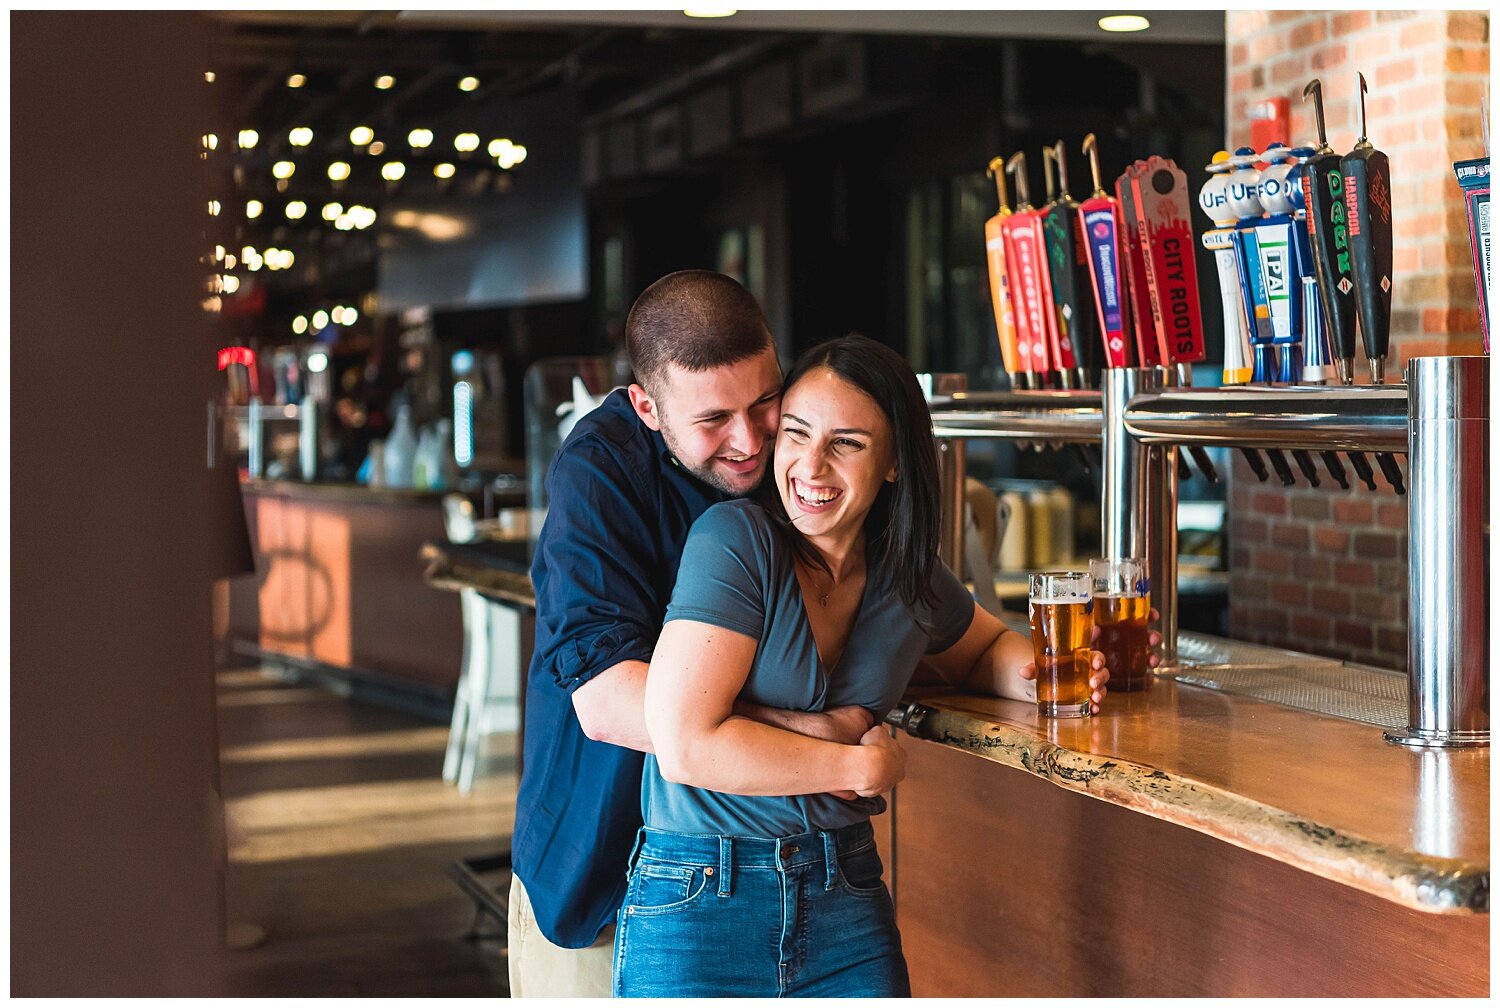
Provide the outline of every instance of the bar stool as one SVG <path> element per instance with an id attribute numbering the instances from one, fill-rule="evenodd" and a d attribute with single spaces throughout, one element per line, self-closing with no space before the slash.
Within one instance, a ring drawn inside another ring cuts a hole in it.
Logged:
<path id="1" fill-rule="evenodd" d="M 442 775 L 445 782 L 456 783 L 463 794 L 471 792 L 485 735 L 498 731 L 515 731 L 520 723 L 516 692 L 506 675 L 495 675 L 497 666 L 505 662 L 506 656 L 520 654 L 519 614 L 489 601 L 475 589 L 464 588 L 459 593 L 464 632 L 463 655 Z M 464 495 L 448 493 L 443 500 L 446 535 L 453 542 L 471 542 L 478 536 L 473 505 Z"/>

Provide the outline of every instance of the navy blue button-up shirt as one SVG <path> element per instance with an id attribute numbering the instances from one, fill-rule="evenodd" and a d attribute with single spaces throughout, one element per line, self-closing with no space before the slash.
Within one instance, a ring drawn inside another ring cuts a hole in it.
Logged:
<path id="1" fill-rule="evenodd" d="M 573 690 L 626 659 L 649 661 L 662 626 L 689 529 L 702 511 L 725 497 L 678 466 L 660 434 L 641 423 L 623 390 L 617 390 L 579 421 L 551 464 L 547 478 L 549 510 L 538 541 L 531 571 L 537 610 L 534 651 L 528 674 L 523 741 L 523 761 L 512 850 L 513 870 L 525 885 L 540 931 L 557 946 L 587 948 L 613 919 L 624 895 L 628 857 L 641 821 L 642 753 L 586 738 L 570 701 Z"/>

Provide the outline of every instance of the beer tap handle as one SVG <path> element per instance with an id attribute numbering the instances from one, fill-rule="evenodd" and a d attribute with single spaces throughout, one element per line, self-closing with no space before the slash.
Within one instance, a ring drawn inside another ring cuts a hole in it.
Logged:
<path id="1" fill-rule="evenodd" d="M 1260 482 L 1264 483 L 1269 480 L 1269 473 L 1262 458 L 1257 450 L 1248 447 L 1239 449 L 1247 463 Z"/>
<path id="2" fill-rule="evenodd" d="M 1393 262 L 1392 195 L 1389 157 L 1369 142 L 1365 117 L 1365 95 L 1368 89 L 1364 75 L 1359 73 L 1360 102 L 1359 107 L 1360 137 L 1354 148 L 1341 161 L 1344 200 L 1347 216 L 1349 253 L 1352 260 L 1352 277 L 1360 330 L 1373 384 L 1382 384 L 1389 348 Z"/>
<path id="3" fill-rule="evenodd" d="M 1373 491 L 1377 489 L 1372 468 L 1367 458 L 1361 452 L 1351 451 L 1347 453 L 1357 475 L 1369 490 Z"/>
<path id="4" fill-rule="evenodd" d="M 1291 486 L 1295 484 L 1295 478 L 1284 454 L 1280 449 L 1268 448 L 1266 454 L 1274 471 L 1284 486 Z"/>
<path id="5" fill-rule="evenodd" d="M 1402 473 L 1398 461 L 1392 453 L 1377 453 L 1376 458 L 1384 476 L 1398 495 L 1405 495 L 1406 492 Z"/>
<path id="6" fill-rule="evenodd" d="M 1216 469 L 1204 446 L 1193 445 L 1187 447 L 1187 453 L 1191 455 L 1194 461 L 1204 476 L 1210 484 L 1218 484 L 1220 480 Z"/>
<path id="7" fill-rule="evenodd" d="M 1331 477 L 1337 482 L 1341 489 L 1348 490 L 1350 486 L 1345 468 L 1336 451 L 1321 451 L 1320 453 L 1326 468 Z"/>
<path id="8" fill-rule="evenodd" d="M 1297 466 L 1312 487 L 1320 487 L 1320 479 L 1310 454 L 1303 450 L 1293 450 L 1292 454 Z"/>

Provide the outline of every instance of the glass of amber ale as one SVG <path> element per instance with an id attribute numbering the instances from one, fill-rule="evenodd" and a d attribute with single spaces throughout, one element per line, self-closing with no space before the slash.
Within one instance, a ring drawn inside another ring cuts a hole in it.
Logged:
<path id="1" fill-rule="evenodd" d="M 1029 578 L 1029 608 L 1039 710 L 1043 717 L 1081 717 L 1091 714 L 1089 678 L 1093 621 L 1092 581 L 1088 572 L 1036 572 Z"/>
<path id="2" fill-rule="evenodd" d="M 1143 562 L 1137 559 L 1090 560 L 1094 606 L 1094 619 L 1101 631 L 1095 647 L 1104 654 L 1110 674 L 1108 686 L 1111 691 L 1130 691 L 1147 689 L 1151 684 L 1149 630 L 1150 591 Z"/>

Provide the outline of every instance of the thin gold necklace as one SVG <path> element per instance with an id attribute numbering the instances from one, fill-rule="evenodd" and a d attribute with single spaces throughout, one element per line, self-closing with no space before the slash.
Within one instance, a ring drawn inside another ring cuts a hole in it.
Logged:
<path id="1" fill-rule="evenodd" d="M 830 597 L 838 589 L 839 583 L 829 574 L 830 584 L 828 590 L 817 594 L 817 599 L 820 606 L 826 608 Z M 809 580 L 812 580 L 814 575 L 814 569 L 803 561 L 799 559 L 797 562 L 806 570 Z M 818 586 L 814 581 L 814 592 L 818 592 Z"/>

